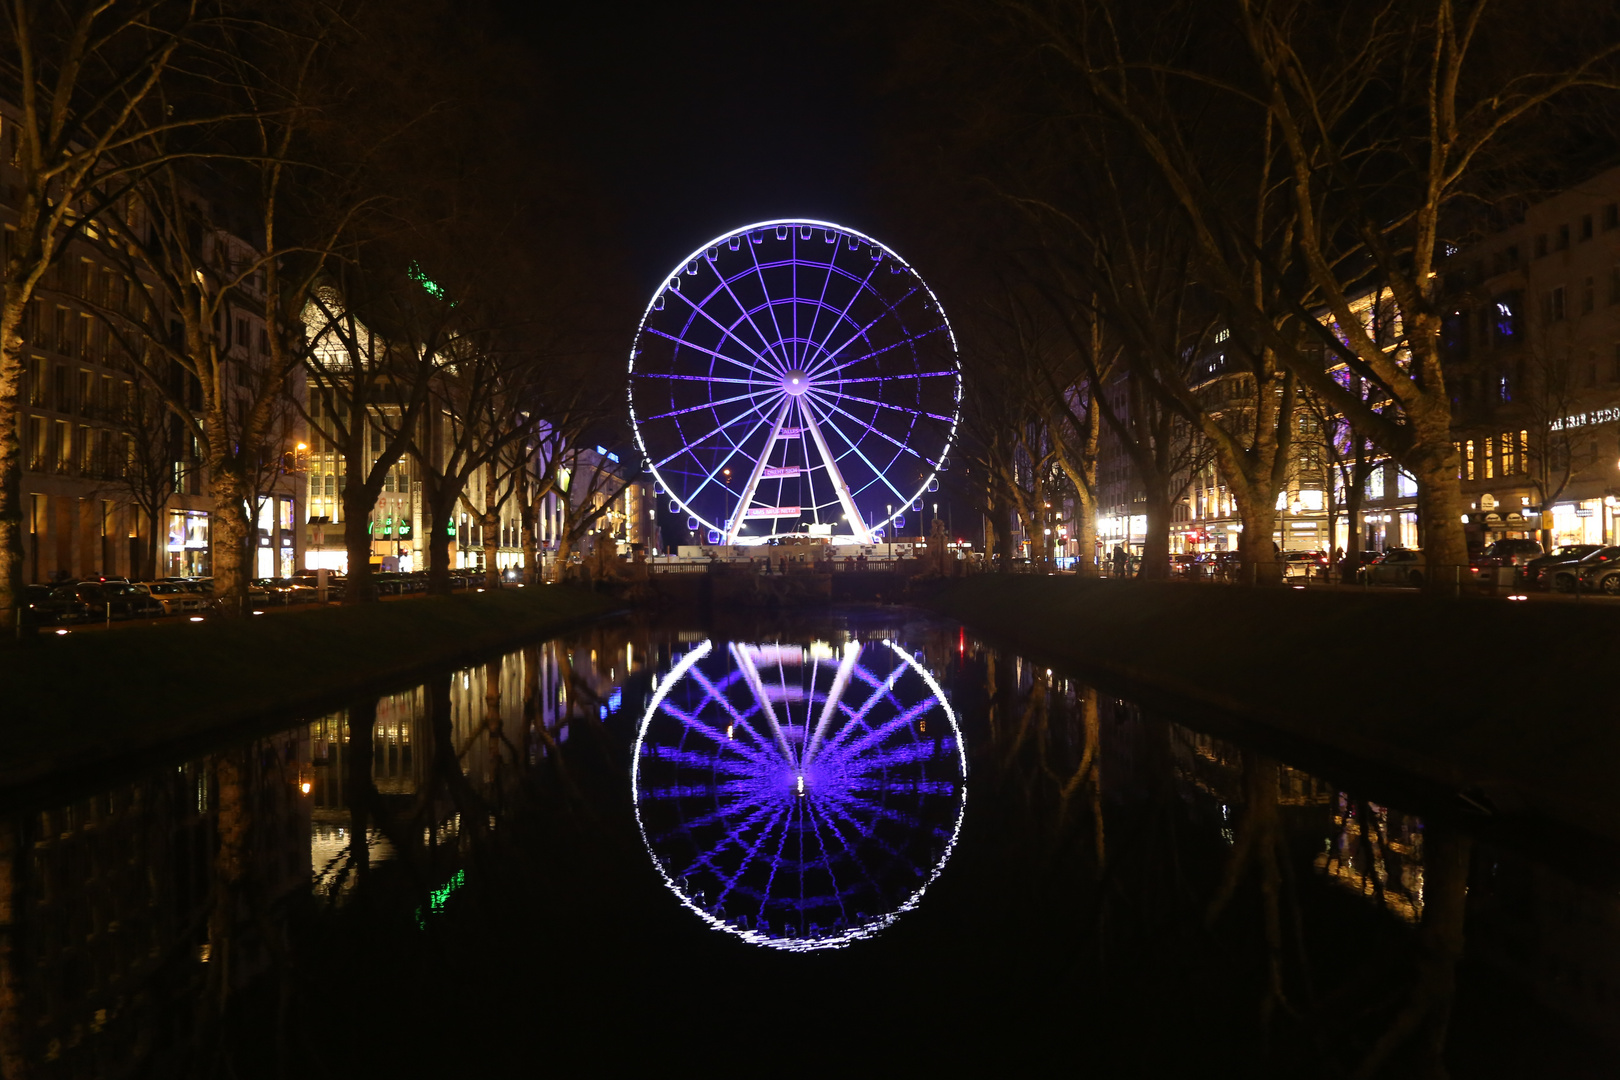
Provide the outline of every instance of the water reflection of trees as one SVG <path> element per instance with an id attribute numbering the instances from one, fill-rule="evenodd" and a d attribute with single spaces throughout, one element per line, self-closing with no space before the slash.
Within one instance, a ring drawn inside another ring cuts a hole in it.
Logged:
<path id="1" fill-rule="evenodd" d="M 0 1075 L 8 1079 L 135 1075 L 174 1077 L 286 1074 L 323 1055 L 307 1012 L 292 1003 L 310 987 L 293 942 L 311 901 L 330 906 L 368 903 L 369 880 L 385 869 L 405 880 L 393 894 L 422 901 L 490 855 L 526 805 L 579 805 L 577 774 L 595 758 L 611 766 L 616 749 L 602 730 L 604 712 L 648 658 L 646 633 L 630 625 L 522 649 L 467 670 L 437 674 L 416 689 L 358 698 L 348 708 L 293 729 L 206 754 L 43 809 L 0 815 Z"/>
<path id="2" fill-rule="evenodd" d="M 1379 806 L 1269 757 L 1192 730 L 1005 652 L 988 649 L 981 654 L 987 738 L 976 763 L 1029 849 L 1028 856 L 1061 867 L 1036 902 L 1060 904 L 1091 928 L 1085 969 L 1107 987 L 1131 982 L 1145 996 L 1176 991 L 1148 981 L 1213 965 L 1250 984 L 1247 1007 L 1230 1002 L 1231 1018 L 1251 1026 L 1257 1054 L 1276 1065 L 1358 1076 L 1373 1076 L 1396 1061 L 1419 1075 L 1441 1075 L 1462 939 L 1470 844 L 1458 831 Z"/>

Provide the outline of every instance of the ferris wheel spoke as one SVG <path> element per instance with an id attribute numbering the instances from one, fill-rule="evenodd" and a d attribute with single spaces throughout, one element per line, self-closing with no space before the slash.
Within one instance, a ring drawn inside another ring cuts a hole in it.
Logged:
<path id="1" fill-rule="evenodd" d="M 903 503 L 909 503 L 908 498 L 900 493 L 898 489 L 888 479 L 886 474 L 871 461 L 838 425 L 829 423 L 830 427 L 840 436 L 854 453 L 864 462 L 877 478 L 881 480 L 897 497 Z M 887 438 L 888 436 L 836 406 L 829 403 L 823 403 L 869 429 Z M 896 443 L 926 462 L 926 458 L 902 444 Z M 816 395 L 812 392 L 801 397 L 801 402 Z M 813 403 L 808 411 L 814 411 Z M 801 411 L 805 411 L 801 405 Z"/>
<path id="2" fill-rule="evenodd" d="M 649 421 L 669 418 L 709 409 L 771 394 L 781 392 L 770 388 L 739 395 L 647 417 Z"/>
<path id="3" fill-rule="evenodd" d="M 654 469 L 660 467 L 684 453 L 692 451 L 694 447 L 702 445 L 715 436 L 727 430 L 730 426 L 750 413 L 758 410 L 760 406 L 751 406 L 742 410 L 729 420 L 722 423 L 697 439 L 693 440 L 665 458 L 653 464 Z M 745 443 L 765 421 L 763 416 L 742 439 Z M 736 452 L 738 444 L 733 443 L 732 454 Z M 710 479 L 719 472 L 718 468 L 707 478 Z M 778 390 L 772 392 L 780 396 L 784 393 Z M 772 400 L 768 405 L 774 405 L 776 401 Z M 703 467 L 700 461 L 698 467 Z"/>
<path id="4" fill-rule="evenodd" d="M 736 509 L 730 521 L 726 525 L 724 540 L 728 544 L 733 543 L 746 522 L 746 514 L 753 501 L 760 480 L 767 465 L 771 450 L 777 442 L 792 405 L 791 400 L 785 400 L 763 447 L 756 458 L 742 492 Z"/>
<path id="5" fill-rule="evenodd" d="M 945 324 L 941 323 L 929 329 L 908 335 L 896 341 L 833 367 L 820 367 L 810 373 L 814 378 L 825 379 L 856 364 L 879 357 L 891 351 L 924 339 L 945 329 Z M 877 378 L 919 378 L 927 376 L 902 373 L 894 376 L 881 376 Z M 830 360 L 834 357 L 830 354 L 823 359 Z"/>
<path id="6" fill-rule="evenodd" d="M 891 403 L 847 393 L 840 393 L 839 397 L 844 400 L 856 401 L 908 414 L 917 417 L 925 417 L 950 423 L 951 418 L 919 409 L 915 409 Z"/>
<path id="7" fill-rule="evenodd" d="M 771 320 L 776 333 L 776 342 L 780 344 L 784 337 L 776 311 L 776 298 L 773 294 L 757 255 L 753 250 L 755 246 L 750 242 L 749 251 L 754 271 L 759 279 L 762 294 L 765 300 L 765 305 L 771 316 Z"/>
<path id="8" fill-rule="evenodd" d="M 808 405 L 806 395 L 801 395 L 798 404 L 798 413 L 816 448 L 827 472 L 829 480 L 850 524 L 853 535 L 858 543 L 869 542 L 869 532 L 862 516 L 853 498 L 853 494 L 839 469 L 835 458 L 814 416 L 814 409 Z"/>
<path id="9" fill-rule="evenodd" d="M 861 648 L 853 642 L 848 642 L 828 693 L 813 736 L 807 747 L 806 754 L 807 763 L 814 761 L 821 744 L 836 713 L 837 708 L 856 668 Z"/>
<path id="10" fill-rule="evenodd" d="M 859 708 L 849 713 L 850 722 L 839 729 L 829 742 L 829 747 L 837 747 L 859 728 L 867 728 L 866 717 L 879 700 L 890 691 L 906 669 L 903 665 L 897 665 L 884 681 L 880 684 Z"/>
<path id="11" fill-rule="evenodd" d="M 728 354 L 688 341 L 652 327 L 646 327 L 647 332 L 674 343 L 678 348 L 687 348 L 727 362 L 759 375 L 763 379 L 773 382 L 777 380 L 778 373 L 762 369 Z M 708 376 L 696 376 L 695 378 L 706 380 Z"/>
<path id="12" fill-rule="evenodd" d="M 713 862 L 731 843 L 746 850 L 742 837 L 761 818 L 769 816 L 773 819 L 762 832 L 762 838 L 773 828 L 782 811 L 780 802 L 773 804 L 751 801 L 745 804 L 729 804 L 685 822 L 683 831 L 690 832 L 720 821 L 730 820 L 740 813 L 748 813 L 746 817 L 725 832 L 721 839 L 707 850 L 696 855 L 692 862 L 683 867 L 677 876 L 687 876 L 699 869 L 705 867 L 724 880 L 726 873 Z"/>
<path id="13" fill-rule="evenodd" d="M 770 727 L 775 742 L 784 759 L 798 768 L 803 768 L 797 756 L 788 745 L 761 677 L 749 654 L 732 643 L 729 647 L 734 661 L 744 674 L 745 679 Z"/>
<path id="14" fill-rule="evenodd" d="M 816 397 L 818 403 L 831 410 L 839 413 L 861 427 L 894 445 L 899 449 L 911 454 L 932 467 L 937 467 L 937 463 L 932 461 L 918 451 L 884 431 L 873 423 L 866 421 L 845 410 L 835 403 L 841 395 L 834 395 L 830 392 L 811 390 L 808 395 Z M 905 501 L 905 496 L 901 495 L 891 484 L 890 488 Z"/>
<path id="15" fill-rule="evenodd" d="M 805 807 L 805 815 L 810 822 L 819 847 L 822 851 L 824 868 L 833 885 L 833 892 L 838 908 L 840 918 L 847 922 L 848 914 L 844 906 L 842 891 L 830 854 L 830 848 L 823 834 L 816 805 L 812 802 Z"/>
<path id="16" fill-rule="evenodd" d="M 770 820 L 747 850 L 736 872 L 728 878 L 717 871 L 717 876 L 721 876 L 724 886 L 718 897 L 713 901 L 711 908 L 718 908 L 737 886 L 750 866 L 755 862 L 761 849 L 790 810 L 790 805 L 779 803 L 770 808 L 773 812 Z M 741 847 L 741 841 L 737 840 L 738 846 Z"/>
<path id="17" fill-rule="evenodd" d="M 771 341 L 754 320 L 753 313 L 734 292 L 731 286 L 731 280 L 720 275 L 721 284 L 728 296 L 737 307 L 749 325 L 759 337 L 762 344 L 768 354 L 785 370 L 789 366 L 787 359 L 781 356 L 772 348 Z M 775 341 L 780 345 L 780 331 Z M 768 306 L 769 298 L 767 294 L 766 298 Z"/>
<path id="18" fill-rule="evenodd" d="M 854 305 L 870 287 L 870 281 L 882 264 L 880 260 L 875 260 L 864 278 L 859 282 L 850 299 L 833 322 L 822 340 L 815 342 L 817 350 L 825 350 L 827 342 L 838 327 L 844 322 Z M 828 284 L 830 282 L 836 261 L 836 255 L 833 263 L 829 264 Z M 824 284 L 822 296 L 825 297 L 826 285 Z M 813 323 L 811 336 L 814 340 L 814 325 Z"/>
<path id="19" fill-rule="evenodd" d="M 646 372 L 635 372 L 634 377 L 644 379 L 661 379 L 679 381 L 689 381 L 709 383 L 723 383 L 749 385 L 756 385 L 759 380 L 748 378 L 722 377 L 709 375 L 685 375 L 666 373 Z M 848 381 L 860 381 L 858 380 L 844 380 Z"/>
<path id="20" fill-rule="evenodd" d="M 904 711 L 898 716 L 873 729 L 855 741 L 842 748 L 841 757 L 847 761 L 864 755 L 867 750 L 899 731 L 909 728 L 910 724 L 919 716 L 933 708 L 934 704 L 930 698 Z"/>
<path id="21" fill-rule="evenodd" d="M 829 801 L 818 809 L 826 821 L 829 830 L 834 836 L 849 861 L 854 864 L 875 895 L 882 896 L 884 891 L 860 854 L 858 843 L 864 836 L 859 824 L 852 816 L 844 812 L 842 807 L 835 801 Z M 839 817 L 848 824 L 856 838 L 856 844 L 852 845 L 840 826 Z"/>
<path id="22" fill-rule="evenodd" d="M 841 385 L 870 382 L 902 381 L 936 377 L 949 376 L 954 377 L 960 373 L 953 370 L 942 371 L 858 377 L 838 380 Z M 872 357 L 861 357 L 867 359 Z"/>
<path id="23" fill-rule="evenodd" d="M 770 369 L 770 364 L 762 355 L 713 316 L 702 306 L 696 303 L 679 290 L 673 290 L 696 314 L 700 315 L 716 329 L 751 355 L 756 361 Z"/>
<path id="24" fill-rule="evenodd" d="M 692 676 L 709 694 L 709 699 L 714 700 L 731 719 L 733 726 L 742 728 L 745 732 L 758 737 L 758 733 L 753 731 L 749 719 L 758 709 L 752 710 L 747 714 L 740 713 L 734 705 L 699 671 L 694 670 Z M 764 764 L 770 760 L 768 753 L 770 745 L 760 742 L 754 755 L 749 755 L 752 759 Z"/>
<path id="25" fill-rule="evenodd" d="M 820 363 L 829 363 L 833 360 L 846 348 L 852 343 L 865 335 L 873 326 L 894 314 L 894 309 L 917 292 L 922 287 L 916 284 L 902 296 L 890 304 L 886 302 L 886 310 L 881 313 L 856 331 L 837 348 L 826 353 L 821 359 Z M 819 372 L 826 368 L 818 368 Z"/>

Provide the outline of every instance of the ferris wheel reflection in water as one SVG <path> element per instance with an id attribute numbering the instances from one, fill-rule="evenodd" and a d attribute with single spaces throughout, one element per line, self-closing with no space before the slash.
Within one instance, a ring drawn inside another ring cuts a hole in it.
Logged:
<path id="1" fill-rule="evenodd" d="M 966 761 L 955 715 L 934 677 L 893 641 L 849 641 L 840 646 L 701 642 L 681 657 L 658 685 L 636 735 L 631 788 L 641 834 L 667 887 L 707 924 L 756 944 L 796 951 L 837 947 L 874 935 L 916 905 L 947 862 L 960 830 L 966 798 Z"/>

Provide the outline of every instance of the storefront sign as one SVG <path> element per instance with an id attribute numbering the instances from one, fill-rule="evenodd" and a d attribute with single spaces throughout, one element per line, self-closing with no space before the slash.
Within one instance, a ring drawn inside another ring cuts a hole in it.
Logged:
<path id="1" fill-rule="evenodd" d="M 1554 421 L 1549 429 L 1555 432 L 1611 422 L 1620 421 L 1620 407 L 1611 407 L 1567 416 Z"/>

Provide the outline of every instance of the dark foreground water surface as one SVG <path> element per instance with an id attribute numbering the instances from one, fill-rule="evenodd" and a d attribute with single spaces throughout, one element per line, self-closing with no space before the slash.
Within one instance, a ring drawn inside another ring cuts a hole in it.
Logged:
<path id="1" fill-rule="evenodd" d="M 637 1073 L 650 1076 L 1066 1074 L 1097 1076 L 1620 1076 L 1620 902 L 1613 857 L 1532 829 L 1503 840 L 1480 809 L 1449 793 L 1415 794 L 1428 818 L 1387 806 L 1328 761 L 1305 773 L 1261 748 L 1205 735 L 1200 716 L 1150 712 L 977 639 L 960 626 L 892 608 L 710 628 L 624 621 L 527 647 L 257 739 L 90 787 L 67 779 L 55 799 L 0 814 L 0 915 L 0 1070 L 21 1077 L 467 1077 Z"/>

